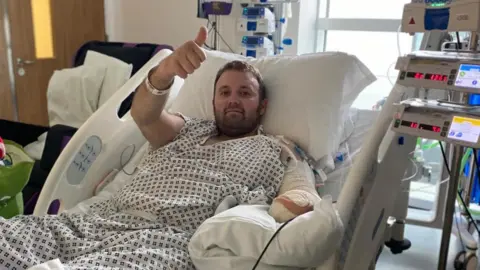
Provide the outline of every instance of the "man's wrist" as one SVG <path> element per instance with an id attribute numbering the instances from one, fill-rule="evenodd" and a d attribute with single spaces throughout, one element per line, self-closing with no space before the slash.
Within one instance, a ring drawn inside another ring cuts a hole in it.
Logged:
<path id="1" fill-rule="evenodd" d="M 170 78 L 172 79 L 167 79 L 159 78 L 159 76 L 156 76 L 156 72 L 159 67 L 160 66 L 157 66 L 152 69 L 149 72 L 147 76 L 148 80 L 152 86 L 156 89 L 161 91 L 169 89 L 173 84 L 174 80 L 174 77 Z"/>
<path id="2" fill-rule="evenodd" d="M 144 82 L 146 89 L 153 95 L 158 96 L 162 96 L 168 94 L 172 85 L 173 85 L 173 79 L 167 84 L 163 82 L 160 83 L 159 84 L 157 80 L 157 85 L 154 85 L 151 80 L 152 76 L 152 73 L 155 72 L 155 69 L 151 69 L 153 70 L 150 70 L 145 79 Z M 157 86 L 162 86 L 160 87 Z"/>

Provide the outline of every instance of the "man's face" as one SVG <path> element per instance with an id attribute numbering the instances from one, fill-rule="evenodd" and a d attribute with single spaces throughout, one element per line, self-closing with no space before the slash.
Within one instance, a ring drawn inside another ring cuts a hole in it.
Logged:
<path id="1" fill-rule="evenodd" d="M 254 75 L 249 72 L 244 72 L 232 70 L 227 70 L 221 75 L 216 84 L 213 102 L 216 124 L 221 134 L 231 137 L 236 137 L 245 135 L 256 130 L 265 111 L 266 107 L 266 100 L 260 101 L 259 84 Z"/>

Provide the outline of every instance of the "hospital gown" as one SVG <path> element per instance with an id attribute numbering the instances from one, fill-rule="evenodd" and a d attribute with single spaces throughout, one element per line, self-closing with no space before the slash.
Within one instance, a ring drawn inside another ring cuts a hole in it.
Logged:
<path id="1" fill-rule="evenodd" d="M 284 167 L 280 161 L 281 148 L 275 141 L 264 135 L 253 136 L 204 146 L 203 142 L 209 137 L 218 133 L 213 121 L 185 118 L 186 124 L 173 142 L 157 150 L 149 150 L 137 168 L 137 172 L 130 182 L 110 198 L 91 206 L 88 215 L 68 213 L 46 217 L 21 216 L 8 220 L 0 219 L 0 269 L 23 269 L 57 258 L 69 269 L 113 268 L 118 269 L 195 269 L 188 254 L 188 242 L 199 225 L 214 214 L 216 208 L 225 197 L 233 195 L 239 203 L 260 204 L 269 203 L 276 194 L 283 179 Z"/>

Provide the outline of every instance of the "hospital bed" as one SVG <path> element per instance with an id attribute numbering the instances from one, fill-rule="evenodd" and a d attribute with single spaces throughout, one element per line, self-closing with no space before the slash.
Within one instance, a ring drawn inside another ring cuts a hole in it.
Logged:
<path id="1" fill-rule="evenodd" d="M 345 185 L 332 188 L 326 185 L 326 193 L 335 194 L 338 214 L 345 227 L 345 233 L 340 244 L 318 269 L 367 269 L 374 266 L 378 253 L 384 242 L 384 234 L 389 216 L 392 212 L 393 202 L 405 170 L 380 166 L 383 163 L 394 162 L 404 169 L 408 160 L 396 161 L 391 153 L 410 153 L 416 142 L 407 140 L 403 141 L 396 135 L 385 136 L 391 121 L 390 116 L 377 112 L 356 111 L 363 121 L 344 144 L 351 145 L 349 152 L 357 156 L 354 164 L 345 162 L 339 166 L 341 170 L 328 173 L 332 183 L 345 182 Z M 118 105 L 141 83 L 149 70 L 172 52 L 168 50 L 162 50 L 145 65 L 102 107 L 79 129 L 61 154 L 49 175 L 39 198 L 34 214 L 39 216 L 47 214 L 52 203 L 60 202 L 59 212 L 68 211 L 84 211 L 92 203 L 106 198 L 128 181 L 145 148 L 146 141 L 129 114 L 121 118 L 117 116 Z M 395 88 L 386 103 L 384 110 L 391 110 L 391 103 L 401 98 L 401 91 Z M 167 107 L 178 94 L 184 80 L 176 78 Z M 362 151 L 358 151 L 360 141 L 364 141 Z M 339 176 L 346 177 L 339 180 L 332 180 Z M 374 123 L 378 124 L 373 128 L 367 128 Z M 315 227 L 315 223 L 308 226 Z"/>

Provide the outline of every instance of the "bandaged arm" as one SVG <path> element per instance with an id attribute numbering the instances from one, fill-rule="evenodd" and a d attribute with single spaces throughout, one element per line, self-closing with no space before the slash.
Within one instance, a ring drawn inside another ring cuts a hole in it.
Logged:
<path id="1" fill-rule="evenodd" d="M 270 215 L 278 222 L 283 222 L 312 210 L 314 205 L 321 200 L 315 188 L 315 179 L 312 171 L 308 164 L 295 154 L 293 147 L 293 144 L 282 143 L 282 151 L 281 158 L 283 162 L 288 161 L 283 181 L 277 196 L 273 201 L 269 211 Z"/>

